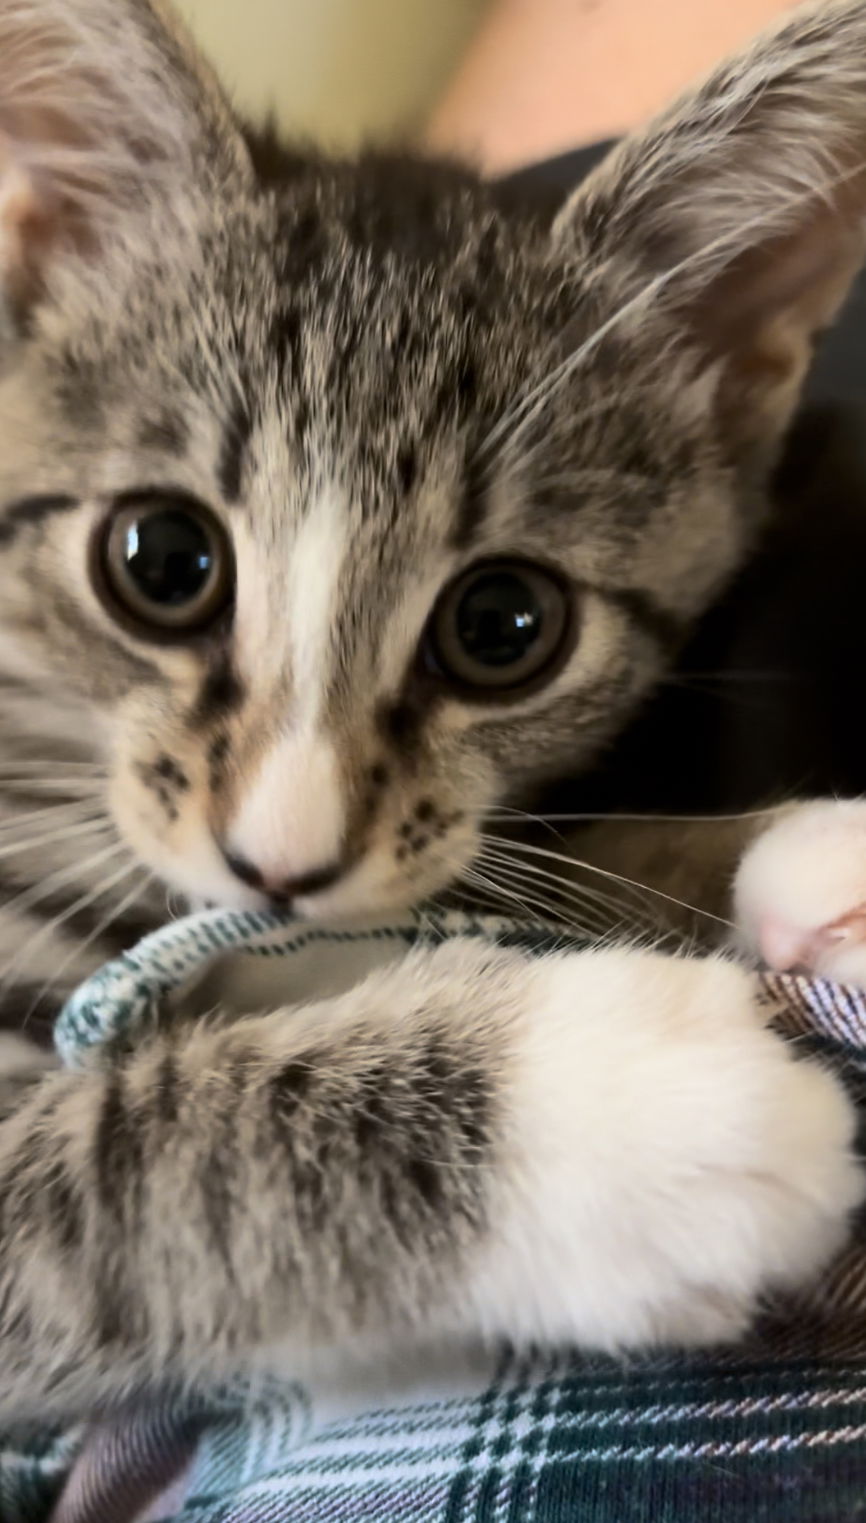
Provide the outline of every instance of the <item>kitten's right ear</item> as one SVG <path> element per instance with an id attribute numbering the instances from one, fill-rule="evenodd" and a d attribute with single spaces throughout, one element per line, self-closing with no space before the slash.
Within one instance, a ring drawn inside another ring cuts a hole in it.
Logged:
<path id="1" fill-rule="evenodd" d="M 165 205 L 194 182 L 205 185 L 216 174 L 245 170 L 245 150 L 229 109 L 210 73 L 160 0 L 0 0 L 0 283 L 7 302 L 24 309 L 37 294 L 52 260 L 67 251 L 97 257 L 100 248 L 128 234 L 136 216 L 160 204 Z"/>
<path id="2" fill-rule="evenodd" d="M 694 353 L 703 353 L 719 375 L 718 400 L 733 437 L 770 438 L 784 427 L 798 394 L 816 336 L 833 319 L 862 262 L 866 245 L 866 0 L 824 0 L 796 10 L 746 52 L 720 68 L 647 128 L 624 141 L 579 189 L 558 218 L 554 234 L 558 251 L 614 292 L 626 323 L 633 322 L 651 344 L 654 313 L 668 317 L 667 334 L 659 330 L 659 343 L 669 342 L 671 316 Z"/>

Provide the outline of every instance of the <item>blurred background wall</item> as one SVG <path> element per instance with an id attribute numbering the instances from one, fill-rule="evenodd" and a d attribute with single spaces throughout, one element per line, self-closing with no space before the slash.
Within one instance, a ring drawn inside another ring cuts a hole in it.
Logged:
<path id="1" fill-rule="evenodd" d="M 350 148 L 361 140 L 411 132 L 425 116 L 469 40 L 487 0 L 181 0 L 179 4 L 240 105 L 258 115 L 273 106 L 284 126 L 333 147 Z"/>

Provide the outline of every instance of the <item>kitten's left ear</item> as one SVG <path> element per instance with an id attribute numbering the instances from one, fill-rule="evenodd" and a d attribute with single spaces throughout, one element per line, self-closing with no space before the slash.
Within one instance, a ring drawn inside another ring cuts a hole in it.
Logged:
<path id="1" fill-rule="evenodd" d="M 23 307 L 37 295 L 49 263 L 68 254 L 98 257 L 100 249 L 135 232 L 135 221 L 195 183 L 205 188 L 218 175 L 244 171 L 244 148 L 230 111 L 213 78 L 161 0 L 0 0 L 0 284 L 7 299 Z"/>
<path id="2" fill-rule="evenodd" d="M 721 399 L 733 427 L 751 437 L 778 431 L 788 419 L 810 360 L 814 338 L 834 317 L 864 257 L 866 218 L 866 0 L 823 0 L 795 12 L 744 55 L 721 68 L 643 132 L 628 139 L 593 173 L 559 215 L 554 230 L 557 252 L 615 287 L 626 327 L 631 320 L 651 335 L 654 311 L 675 318 L 686 340 L 720 365 Z"/>

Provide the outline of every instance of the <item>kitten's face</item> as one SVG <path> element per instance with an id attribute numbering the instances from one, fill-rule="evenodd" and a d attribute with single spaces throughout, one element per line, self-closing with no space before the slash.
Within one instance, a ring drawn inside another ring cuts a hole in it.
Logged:
<path id="1" fill-rule="evenodd" d="M 357 170 L 296 166 L 284 185 L 262 184 L 246 164 L 200 194 L 192 183 L 101 268 L 60 260 L 0 382 L 0 560 L 3 664 L 41 704 L 80 694 L 80 726 L 108 756 L 111 808 L 128 843 L 172 885 L 201 900 L 253 905 L 275 895 L 307 915 L 354 913 L 422 899 L 457 878 L 476 852 L 486 813 L 547 777 L 578 769 L 614 734 L 662 668 L 677 638 L 739 559 L 756 522 L 751 499 L 771 460 L 784 410 L 758 392 L 734 415 L 715 336 L 703 351 L 678 312 L 634 300 L 654 272 L 634 240 L 600 254 L 588 232 L 568 237 L 499 210 L 491 194 L 461 176 L 371 164 Z"/>
<path id="2" fill-rule="evenodd" d="M 536 384 L 589 327 L 559 290 L 528 226 L 515 232 L 442 186 L 440 215 L 464 216 L 453 236 L 430 229 L 416 252 L 411 208 L 381 230 L 352 179 L 334 185 L 330 218 L 310 211 L 314 180 L 245 215 L 227 214 L 193 272 L 175 252 L 108 314 L 93 314 L 38 346 L 2 391 L 2 497 L 20 526 L 3 556 L 23 607 L 7 628 L 93 701 L 111 758 L 111 803 L 124 836 L 170 883 L 200 898 L 260 903 L 246 881 L 298 899 L 302 912 L 349 911 L 417 899 L 444 886 L 474 854 L 485 811 L 544 775 L 578 766 L 614 729 L 658 669 L 666 631 L 719 575 L 714 537 L 727 563 L 731 513 L 712 451 L 672 394 L 658 412 L 650 396 L 619 399 L 615 379 L 591 363 L 579 383 L 562 388 L 527 431 L 509 427 L 498 445 L 486 440 L 529 382 Z M 33 524 L 26 502 L 45 493 L 64 499 Z M 302 223 L 304 257 L 292 252 Z"/>

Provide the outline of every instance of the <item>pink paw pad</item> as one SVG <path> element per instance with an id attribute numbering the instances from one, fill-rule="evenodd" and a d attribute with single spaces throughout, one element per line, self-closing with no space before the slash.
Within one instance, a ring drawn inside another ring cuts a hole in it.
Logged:
<path id="1" fill-rule="evenodd" d="M 752 954 L 775 971 L 798 971 L 866 987 L 866 800 L 827 800 L 780 812 L 747 850 L 737 874 L 734 897 L 737 926 L 743 942 Z"/>
<path id="2" fill-rule="evenodd" d="M 810 930 L 794 927 L 769 915 L 762 917 L 758 930 L 758 949 L 762 961 L 770 968 L 779 972 L 817 972 L 845 951 L 861 946 L 866 948 L 866 904 L 849 913 L 816 929 Z"/>

